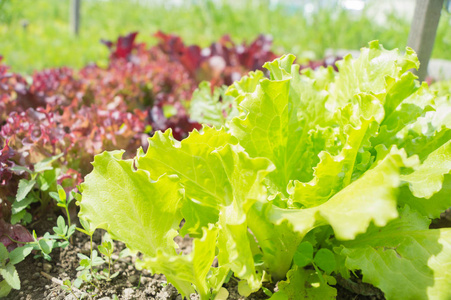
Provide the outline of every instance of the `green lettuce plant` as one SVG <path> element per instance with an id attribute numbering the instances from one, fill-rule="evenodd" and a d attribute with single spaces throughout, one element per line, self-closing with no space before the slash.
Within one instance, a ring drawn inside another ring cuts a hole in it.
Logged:
<path id="1" fill-rule="evenodd" d="M 338 65 L 339 73 L 330 68 L 300 72 L 291 54 L 264 65 L 270 74 L 269 80 L 260 72 L 253 73 L 230 86 L 226 94 L 233 97 L 239 116 L 224 117 L 222 128 L 205 126 L 180 142 L 174 139 L 170 130 L 156 133 L 150 140 L 147 152 L 140 150 L 134 159 L 122 160 L 123 151 L 104 152 L 95 157 L 93 171 L 84 179 L 80 216 L 95 227 L 107 229 L 113 238 L 125 242 L 130 249 L 144 254 L 136 266 L 165 275 L 184 297 L 196 291 L 204 299 L 215 298 L 229 273 L 240 279 L 239 290 L 244 296 L 259 290 L 263 281 L 279 282 L 279 290 L 271 299 L 327 299 L 336 297 L 336 278 L 350 279 L 352 273 L 360 274 L 363 281 L 380 288 L 389 299 L 449 299 L 451 295 L 451 229 L 429 229 L 429 223 L 451 205 L 451 102 L 448 95 L 439 97 L 424 84 L 420 84 L 409 70 L 419 66 L 416 54 L 408 47 L 405 54 L 386 50 L 377 42 L 371 42 L 368 48 L 363 48 L 358 59 L 347 56 Z M 174 237 L 193 237 L 193 251 L 188 254 L 179 254 Z M 224 105 L 206 97 L 206 105 Z"/>

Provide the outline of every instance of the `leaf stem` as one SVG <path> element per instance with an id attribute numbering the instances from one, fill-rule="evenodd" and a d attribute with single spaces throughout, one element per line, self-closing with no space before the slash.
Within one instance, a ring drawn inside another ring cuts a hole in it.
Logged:
<path id="1" fill-rule="evenodd" d="M 65 202 L 65 208 L 67 216 L 68 224 L 68 228 L 72 227 L 71 226 L 71 218 L 70 216 L 67 202 Z M 69 239 L 71 244 L 72 246 L 73 244 L 73 239 L 72 234 Z"/>
<path id="2" fill-rule="evenodd" d="M 26 245 L 27 244 L 32 244 L 36 242 L 32 241 L 34 242 L 24 242 L 18 241 L 10 237 L 8 234 L 4 233 L 3 235 L 2 233 L 2 236 L 6 236 L 7 237 L 13 242 L 18 244 L 22 244 Z"/>
<path id="3" fill-rule="evenodd" d="M 322 286 L 326 285 L 326 282 L 325 282 L 321 272 L 314 262 L 312 262 L 312 264 L 316 271 L 319 278 L 320 282 Z"/>
<path id="4" fill-rule="evenodd" d="M 88 282 L 93 286 L 99 291 L 101 291 L 101 290 L 97 285 L 92 282 L 92 280 Z M 94 275 L 93 278 L 95 278 Z"/>
<path id="5" fill-rule="evenodd" d="M 108 281 L 112 280 L 110 279 L 111 263 L 111 255 L 110 257 L 111 253 L 110 255 L 109 251 L 108 249 L 108 255 L 109 253 L 108 260 L 108 268 L 107 281 Z"/>
<path id="6" fill-rule="evenodd" d="M 140 275 L 137 288 L 139 289 L 140 287 L 142 275 L 142 271 L 140 274 Z"/>
<path id="7" fill-rule="evenodd" d="M 92 266 L 92 261 L 93 245 L 93 235 L 90 235 L 90 264 L 89 264 L 90 266 L 91 274 L 94 279 L 95 277 L 94 272 Z"/>

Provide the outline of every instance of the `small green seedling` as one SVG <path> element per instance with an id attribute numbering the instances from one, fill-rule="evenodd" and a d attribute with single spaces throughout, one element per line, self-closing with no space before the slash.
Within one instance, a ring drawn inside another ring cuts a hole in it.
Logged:
<path id="1" fill-rule="evenodd" d="M 15 267 L 16 264 L 24 260 L 26 256 L 30 254 L 33 249 L 33 247 L 26 245 L 15 249 L 10 252 L 8 252 L 7 248 L 0 242 L 0 275 L 4 278 L 0 283 L 0 298 L 5 297 L 9 294 L 12 289 L 20 290 L 21 287 L 20 280 L 18 273 Z"/>
<path id="2" fill-rule="evenodd" d="M 72 235 L 75 231 L 75 225 L 70 226 L 66 225 L 63 217 L 59 216 L 57 220 L 57 226 L 53 228 L 55 234 L 51 234 L 47 232 L 39 240 L 34 230 L 33 233 L 33 237 L 34 241 L 26 244 L 33 245 L 33 250 L 38 250 L 39 254 L 35 255 L 35 258 L 43 256 L 45 259 L 50 261 L 51 259 L 50 255 L 49 255 L 54 248 L 66 248 L 69 244 L 69 240 Z"/>
<path id="3" fill-rule="evenodd" d="M 311 264 L 314 268 L 318 276 L 320 283 L 325 286 L 326 282 L 330 284 L 336 284 L 336 281 L 334 277 L 330 276 L 331 273 L 336 270 L 336 261 L 335 256 L 332 251 L 326 248 L 320 248 L 313 257 L 313 253 L 314 252 L 313 245 L 309 242 L 302 242 L 298 247 L 294 255 L 293 260 L 296 265 L 301 268 Z M 323 269 L 324 273 L 321 271 Z"/>
<path id="4" fill-rule="evenodd" d="M 73 284 L 74 284 L 75 287 L 80 288 L 80 287 L 83 283 L 87 283 L 91 285 L 94 289 L 96 289 L 100 291 L 100 289 L 93 281 L 94 277 L 92 276 L 89 268 L 87 269 L 82 270 L 76 279 Z M 93 290 L 88 289 L 88 291 L 92 292 Z"/>
<path id="5" fill-rule="evenodd" d="M 109 281 L 119 275 L 119 271 L 111 274 L 112 267 L 117 260 L 131 255 L 131 254 L 128 248 L 123 249 L 116 260 L 113 260 L 114 246 L 113 241 L 108 233 L 105 233 L 102 244 L 98 246 L 99 253 L 104 256 L 104 259 L 98 256 L 97 251 L 93 250 L 93 246 L 92 239 L 95 230 L 88 221 L 80 218 L 80 223 L 82 226 L 82 228 L 75 228 L 79 231 L 89 236 L 90 238 L 90 257 L 82 254 L 77 254 L 81 260 L 80 263 L 80 267 L 76 270 L 84 270 L 89 269 L 92 276 L 91 281 L 93 277 L 99 280 L 104 280 Z M 103 269 L 99 274 L 98 271 L 99 270 L 92 268 L 100 265 L 106 262 L 108 263 L 108 268 Z"/>
<path id="6" fill-rule="evenodd" d="M 60 286 L 61 289 L 72 294 L 75 298 L 75 299 L 79 300 L 83 299 L 84 296 L 86 296 L 86 293 L 82 292 L 79 290 L 77 289 L 81 286 L 79 284 L 78 286 L 74 280 L 74 283 L 73 283 L 69 280 L 65 280 L 64 282 L 63 280 L 63 285 Z M 80 298 L 76 296 L 78 295 L 75 294 L 76 289 L 79 292 L 81 292 L 81 294 Z"/>
<path id="7" fill-rule="evenodd" d="M 118 276 L 120 272 L 111 273 L 113 265 L 117 260 L 131 255 L 129 249 L 125 249 L 120 252 L 117 259 L 113 261 L 114 246 L 113 241 L 107 232 L 104 234 L 102 244 L 98 246 L 99 253 L 104 257 L 102 258 L 97 251 L 93 249 L 93 236 L 95 229 L 89 222 L 83 219 L 79 219 L 82 228 L 74 228 L 77 230 L 89 236 L 90 238 L 90 256 L 79 253 L 77 255 L 80 259 L 79 267 L 75 270 L 81 271 L 72 285 L 78 288 L 84 283 L 87 283 L 91 285 L 96 289 L 100 291 L 99 286 L 95 284 L 95 280 L 104 280 L 109 281 Z M 96 268 L 108 262 L 108 267 L 101 270 Z M 73 192 L 73 198 L 79 201 L 78 197 L 82 195 Z"/>
<path id="8" fill-rule="evenodd" d="M 81 253 L 77 253 L 77 255 L 80 259 L 80 266 L 75 270 L 83 272 L 79 275 L 77 279 L 77 283 L 80 283 L 80 280 L 87 283 L 91 284 L 95 288 L 100 289 L 93 281 L 94 278 L 97 279 L 97 272 L 98 270 L 94 267 L 102 265 L 105 261 L 99 256 L 96 250 L 91 250 L 91 256 L 89 257 Z"/>
<path id="9" fill-rule="evenodd" d="M 52 228 L 54 229 L 55 235 L 52 235 L 53 238 L 66 240 L 65 241 L 65 242 L 69 243 L 69 238 L 72 236 L 75 231 L 76 226 L 74 225 L 70 225 L 70 223 L 66 225 L 63 217 L 59 216 L 57 220 L 57 226 Z M 69 244 L 61 244 L 61 248 L 62 246 L 63 248 Z"/>
<path id="10" fill-rule="evenodd" d="M 112 264 L 114 263 L 112 257 L 114 250 L 114 246 L 113 241 L 109 235 L 108 233 L 105 233 L 102 244 L 98 247 L 99 252 L 105 257 L 108 263 L 108 268 L 103 270 L 101 275 L 99 273 L 99 277 L 106 280 L 107 281 L 109 281 L 119 275 L 119 271 L 115 272 L 114 274 L 110 275 L 111 273 Z"/>
<path id="11" fill-rule="evenodd" d="M 87 270 L 91 270 L 91 274 L 94 275 L 95 273 L 93 267 L 95 267 L 101 265 L 106 262 L 98 255 L 98 254 L 97 250 L 93 250 L 90 257 L 80 253 L 77 253 L 77 256 L 81 259 L 80 264 L 80 266 L 75 270 L 80 271 Z"/>
<path id="12" fill-rule="evenodd" d="M 54 199 L 57 201 L 57 206 L 65 209 L 68 221 L 69 228 L 70 226 L 71 228 L 71 220 L 69 212 L 69 206 L 73 199 L 74 201 L 73 193 L 69 194 L 69 198 L 68 198 L 64 189 L 61 185 L 57 185 L 57 193 L 55 192 L 50 192 L 49 195 Z"/>

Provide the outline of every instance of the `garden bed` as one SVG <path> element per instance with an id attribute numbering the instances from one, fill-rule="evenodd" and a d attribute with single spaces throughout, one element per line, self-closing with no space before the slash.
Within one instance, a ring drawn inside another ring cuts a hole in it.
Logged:
<path id="1" fill-rule="evenodd" d="M 25 300 L 43 299 L 54 300 L 75 300 L 74 296 L 61 288 L 62 282 L 67 279 L 72 281 L 76 279 L 80 260 L 77 256 L 78 252 L 89 256 L 90 248 L 90 241 L 88 236 L 77 231 L 74 236 L 74 243 L 63 249 L 55 249 L 51 255 L 52 260 L 48 261 L 41 258 L 35 259 L 31 256 L 16 266 L 23 286 L 21 290 L 14 290 L 4 299 Z M 87 283 L 80 290 L 86 294 L 85 299 L 95 298 L 104 300 L 113 299 L 114 295 L 123 300 L 135 299 L 182 300 L 181 296 L 171 284 L 167 284 L 164 274 L 151 274 L 146 270 L 136 270 L 134 263 L 135 259 L 128 257 L 118 260 L 113 266 L 114 272 L 119 271 L 119 276 L 109 282 L 105 281 L 97 283 L 101 290 L 88 291 L 91 286 Z M 381 291 L 368 284 L 363 284 L 358 278 L 354 278 L 352 282 L 341 281 L 342 285 L 337 285 L 337 300 L 380 300 L 385 299 Z M 247 298 L 239 295 L 236 282 L 233 278 L 226 286 L 230 295 L 228 299 L 233 300 L 244 299 L 255 300 L 268 299 L 269 297 L 262 292 L 256 293 Z M 40 236 L 51 230 L 55 223 L 57 218 L 53 215 L 37 223 L 30 230 L 36 230 Z M 451 210 L 447 210 L 440 219 L 433 222 L 431 228 L 442 228 L 451 227 Z M 103 230 L 98 230 L 94 236 L 94 248 L 101 243 Z M 182 250 L 188 249 L 192 246 L 189 238 L 178 242 Z M 116 253 L 124 248 L 124 243 L 114 242 Z M 198 299 L 197 295 L 192 295 L 191 299 Z M 76 291 L 78 297 L 82 294 Z"/>
<path id="2" fill-rule="evenodd" d="M 74 235 L 73 243 L 64 249 L 56 249 L 51 253 L 52 260 L 48 261 L 42 258 L 35 259 L 30 255 L 22 262 L 16 266 L 22 285 L 22 290 L 14 290 L 4 299 L 25 300 L 43 299 L 54 300 L 76 300 L 74 296 L 61 288 L 63 281 L 67 279 L 74 281 L 79 273 L 76 269 L 80 264 L 78 253 L 89 255 L 90 251 L 90 240 L 88 236 L 77 231 Z M 173 300 L 182 300 L 181 296 L 173 286 L 167 283 L 163 274 L 151 274 L 146 270 L 137 270 L 134 266 L 135 258 L 128 257 L 118 260 L 113 266 L 113 272 L 119 272 L 118 276 L 111 281 L 100 281 L 96 283 L 101 290 L 93 289 L 89 284 L 85 284 L 74 294 L 81 299 L 90 299 L 113 300 L 115 295 L 122 300 L 140 299 Z M 346 287 L 337 285 L 338 294 L 337 300 L 380 300 L 385 299 L 381 291 L 355 278 L 354 284 L 342 280 Z M 229 293 L 229 300 L 260 300 L 270 298 L 261 291 L 248 297 L 239 296 L 236 279 L 232 278 L 225 286 Z M 30 231 L 36 230 L 39 236 L 50 231 L 56 221 L 56 216 L 51 216 L 36 224 Z M 101 242 L 103 230 L 97 230 L 92 242 L 95 249 Z M 188 239 L 178 241 L 183 252 L 192 247 L 192 242 Z M 119 242 L 113 242 L 117 253 L 124 248 L 124 244 Z M 191 299 L 198 299 L 198 295 L 192 294 Z M 274 289 L 274 285 L 267 285 L 267 288 Z M 86 296 L 81 298 L 82 293 Z"/>
<path id="3" fill-rule="evenodd" d="M 12 299 L 69 299 L 79 297 L 99 299 L 181 299 L 181 295 L 195 299 L 294 299 L 395 299 L 400 292 L 408 298 L 449 297 L 447 270 L 451 263 L 449 216 L 451 181 L 450 83 L 420 84 L 409 70 L 419 67 L 416 55 L 410 48 L 403 53 L 386 50 L 375 40 L 356 58 L 348 57 L 307 63 L 311 68 L 332 65 L 315 71 L 296 64 L 294 55 L 278 57 L 269 50 L 270 40 L 262 35 L 250 44 L 236 45 L 226 36 L 206 49 L 185 45 L 179 37 L 158 32 L 159 44 L 153 47 L 135 43 L 136 32 L 120 38 L 115 42 L 103 41 L 111 51 L 109 68 L 89 66 L 77 72 L 66 68 L 36 72 L 30 81 L 0 65 L 0 118 L 0 172 L 2 277 L 0 292 Z M 135 264 L 166 276 L 135 270 Z M 126 251 L 136 251 L 137 257 L 129 257 Z"/>

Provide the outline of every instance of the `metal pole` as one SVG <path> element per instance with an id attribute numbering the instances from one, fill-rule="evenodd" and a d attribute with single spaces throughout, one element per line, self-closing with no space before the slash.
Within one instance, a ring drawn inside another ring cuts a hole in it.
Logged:
<path id="1" fill-rule="evenodd" d="M 412 22 L 407 45 L 416 51 L 420 62 L 420 67 L 417 73 L 420 81 L 422 81 L 426 78 L 428 65 L 434 44 L 437 29 L 440 17 L 441 10 L 443 6 L 444 0 L 417 0 L 414 16 Z"/>
<path id="2" fill-rule="evenodd" d="M 70 20 L 71 30 L 73 34 L 77 35 L 79 34 L 80 20 L 80 12 L 81 0 L 71 0 L 70 13 Z"/>

